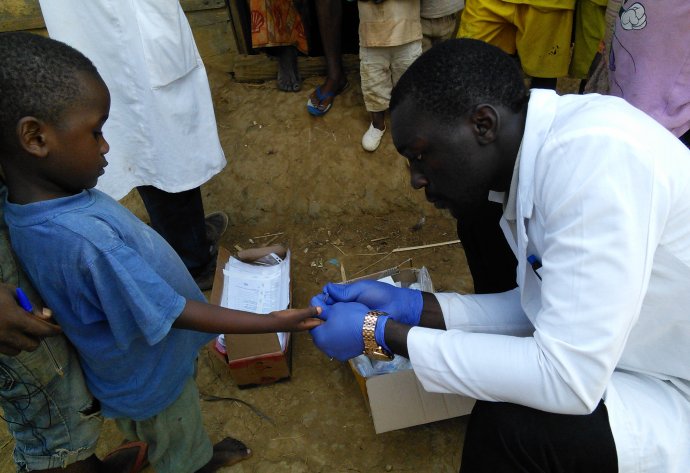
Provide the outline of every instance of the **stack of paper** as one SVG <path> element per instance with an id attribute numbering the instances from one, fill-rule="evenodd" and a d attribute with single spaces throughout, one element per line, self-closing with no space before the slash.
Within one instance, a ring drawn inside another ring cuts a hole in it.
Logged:
<path id="1" fill-rule="evenodd" d="M 223 269 L 224 279 L 221 306 L 232 309 L 264 314 L 274 311 L 283 310 L 289 308 L 290 266 L 290 253 L 288 249 L 285 260 L 273 253 L 252 264 L 246 263 L 232 257 L 228 261 Z M 285 349 L 286 333 L 278 333 L 281 349 Z"/>

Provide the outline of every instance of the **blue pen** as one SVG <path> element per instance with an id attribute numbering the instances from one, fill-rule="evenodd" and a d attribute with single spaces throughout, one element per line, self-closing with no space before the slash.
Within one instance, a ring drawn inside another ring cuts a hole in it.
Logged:
<path id="1" fill-rule="evenodd" d="M 21 288 L 17 287 L 15 293 L 20 307 L 29 313 L 33 313 L 33 308 L 31 302 L 27 296 Z M 41 340 L 41 343 L 46 350 L 54 366 L 56 371 L 60 376 L 64 376 L 64 370 L 57 361 L 52 351 L 49 346 L 45 341 L 46 340 Z"/>
<path id="2" fill-rule="evenodd" d="M 530 264 L 535 274 L 539 279 L 540 280 L 542 280 L 542 278 L 538 271 L 541 269 L 542 265 L 538 258 L 534 255 L 527 256 L 527 260 Z"/>

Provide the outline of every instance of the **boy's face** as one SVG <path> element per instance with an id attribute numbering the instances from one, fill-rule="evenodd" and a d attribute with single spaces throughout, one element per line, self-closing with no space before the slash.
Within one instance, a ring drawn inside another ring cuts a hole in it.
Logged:
<path id="1" fill-rule="evenodd" d="M 65 109 L 57 124 L 48 125 L 45 130 L 46 141 L 49 145 L 44 177 L 56 197 L 72 195 L 95 186 L 107 163 L 105 155 L 109 150 L 109 146 L 102 133 L 102 128 L 108 117 L 110 105 L 110 97 L 107 88 L 100 78 L 81 72 L 80 77 L 82 94 L 79 100 Z"/>

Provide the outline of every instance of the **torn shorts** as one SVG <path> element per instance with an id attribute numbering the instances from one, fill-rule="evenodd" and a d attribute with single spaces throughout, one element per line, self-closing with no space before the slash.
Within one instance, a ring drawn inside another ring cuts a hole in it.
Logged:
<path id="1" fill-rule="evenodd" d="M 58 374 L 43 345 L 33 352 L 23 352 L 14 357 L 0 355 L 0 407 L 9 429 L 15 440 L 14 457 L 18 472 L 64 467 L 93 455 L 102 425 L 99 405 L 87 389 L 75 350 L 63 335 L 46 339 L 57 361 L 64 369 L 64 377 Z"/>
<path id="2" fill-rule="evenodd" d="M 148 443 L 148 459 L 154 470 L 158 473 L 168 473 L 191 472 L 197 471 L 209 462 L 213 455 L 213 446 L 203 424 L 200 402 L 200 395 L 194 378 L 190 377 L 185 384 L 183 391 L 173 403 L 162 411 L 151 418 L 137 421 L 125 418 L 116 418 L 114 422 L 127 439 L 137 439 Z"/>

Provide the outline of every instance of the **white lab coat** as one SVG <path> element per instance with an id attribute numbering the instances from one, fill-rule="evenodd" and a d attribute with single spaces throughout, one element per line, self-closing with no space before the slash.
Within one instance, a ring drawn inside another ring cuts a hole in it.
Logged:
<path id="1" fill-rule="evenodd" d="M 690 462 L 690 151 L 655 121 L 619 99 L 596 95 L 560 97 L 550 91 L 533 90 L 520 154 L 515 206 L 506 208 L 505 218 L 515 214 L 515 226 L 502 223 L 518 260 L 516 290 L 494 295 L 437 294 L 449 330 L 444 331 L 415 327 L 409 332 L 408 347 L 413 368 L 427 391 L 457 393 L 484 400 L 511 402 L 555 413 L 588 414 L 604 398 L 622 472 L 688 473 Z M 533 254 L 543 263 L 540 281 L 526 259 Z"/>
<path id="2" fill-rule="evenodd" d="M 189 24 L 177 0 L 39 0 L 49 35 L 74 47 L 91 59 L 109 88 L 111 95 L 110 117 L 103 130 L 110 147 L 106 171 L 96 187 L 117 199 L 123 198 L 134 186 L 151 185 L 169 192 L 178 192 L 197 187 L 222 170 L 226 162 L 219 140 L 206 71 L 197 50 Z"/>

